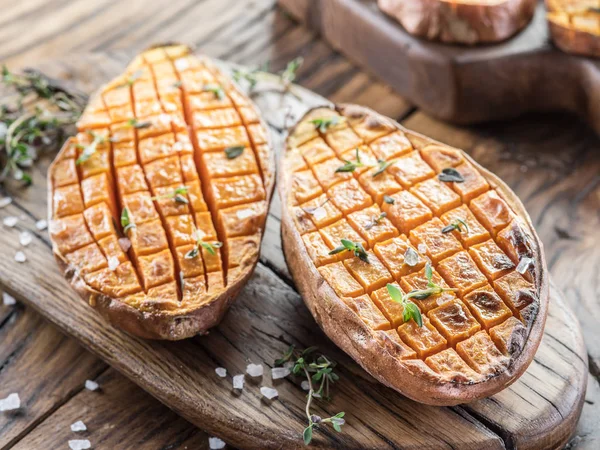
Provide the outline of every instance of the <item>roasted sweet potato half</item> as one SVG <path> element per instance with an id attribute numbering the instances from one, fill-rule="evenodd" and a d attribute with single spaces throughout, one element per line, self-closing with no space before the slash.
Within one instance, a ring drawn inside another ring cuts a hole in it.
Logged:
<path id="1" fill-rule="evenodd" d="M 548 10 L 547 19 L 552 40 L 557 47 L 566 52 L 585 56 L 600 57 L 600 1 L 596 0 L 546 0 L 546 5 Z"/>
<path id="2" fill-rule="evenodd" d="M 144 338 L 176 340 L 202 333 L 217 324 L 257 263 L 268 207 L 274 184 L 274 159 L 267 129 L 255 107 L 209 59 L 195 57 L 186 46 L 173 45 L 150 49 L 137 56 L 124 73 L 99 90 L 91 99 L 78 124 L 79 133 L 66 143 L 49 169 L 49 200 L 50 234 L 56 259 L 66 278 L 80 295 L 116 326 Z"/>
<path id="3" fill-rule="evenodd" d="M 514 35 L 526 26 L 532 18 L 536 7 L 537 0 L 420 0 L 416 1 L 396 0 L 378 0 L 378 4 L 381 10 L 395 19 L 410 33 L 429 40 L 470 45 L 481 43 L 490 43 L 502 41 Z"/>
<path id="4" fill-rule="evenodd" d="M 282 236 L 284 253 L 295 282 L 313 316 L 328 336 L 375 378 L 416 401 L 436 405 L 454 405 L 492 395 L 514 382 L 528 367 L 541 340 L 548 306 L 547 271 L 541 244 L 519 199 L 505 184 L 462 152 L 402 128 L 396 123 L 368 109 L 352 105 L 310 110 L 290 132 L 279 171 L 279 187 L 283 205 Z"/>

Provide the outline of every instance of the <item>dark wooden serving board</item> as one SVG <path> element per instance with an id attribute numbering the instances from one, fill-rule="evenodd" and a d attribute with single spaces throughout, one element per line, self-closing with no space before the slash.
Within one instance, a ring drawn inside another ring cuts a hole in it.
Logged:
<path id="1" fill-rule="evenodd" d="M 540 0 L 532 22 L 519 34 L 502 43 L 472 47 L 429 42 L 410 35 L 398 23 L 378 9 L 376 0 L 277 0 L 293 16 L 311 29 L 316 31 L 335 48 L 392 86 L 403 96 L 427 112 L 444 120 L 460 123 L 471 123 L 516 117 L 530 111 L 564 110 L 574 112 L 587 120 L 596 132 L 600 134 L 600 61 L 566 54 L 555 48 L 549 40 L 543 1 Z"/>
<path id="2" fill-rule="evenodd" d="M 347 422 L 341 435 L 329 430 L 318 430 L 312 445 L 316 448 L 505 449 L 556 449 L 565 444 L 575 428 L 583 404 L 587 379 L 587 358 L 578 322 L 555 286 L 551 286 L 551 304 L 544 337 L 535 359 L 526 373 L 510 387 L 491 398 L 451 408 L 434 407 L 415 403 L 376 382 L 330 342 L 319 329 L 294 288 L 283 260 L 279 235 L 280 207 L 278 197 L 273 200 L 260 262 L 252 278 L 220 325 L 207 335 L 180 342 L 159 342 L 143 341 L 112 328 L 71 290 L 56 268 L 46 233 L 35 230 L 33 222 L 46 216 L 45 176 L 49 158 L 43 158 L 33 171 L 34 184 L 30 189 L 14 191 L 14 203 L 0 210 L 0 219 L 12 215 L 21 217 L 17 227 L 0 232 L 0 287 L 15 296 L 176 412 L 201 428 L 239 448 L 303 448 L 301 433 L 305 425 L 305 394 L 298 379 L 271 380 L 269 368 L 291 343 L 301 348 L 315 345 L 339 363 L 340 381 L 335 385 L 332 403 L 317 403 L 316 413 L 322 415 L 345 411 Z M 129 55 L 117 54 L 74 55 L 69 59 L 40 64 L 38 68 L 52 77 L 67 80 L 72 85 L 89 92 L 124 68 Z M 293 87 L 293 95 L 282 96 L 274 91 L 278 86 L 267 82 L 258 86 L 263 92 L 256 100 L 279 143 L 290 114 L 297 117 L 312 105 L 327 104 L 326 100 L 299 87 Z M 249 362 L 264 363 L 266 372 L 261 380 L 246 379 L 246 387 L 239 395 L 232 392 L 232 375 L 243 373 Z M 260 385 L 277 387 L 280 398 L 269 402 L 261 399 Z M 35 233 L 34 242 L 24 250 L 18 243 L 18 232 L 26 229 Z M 23 264 L 14 263 L 14 253 L 23 249 L 29 259 Z M 217 366 L 228 369 L 227 378 L 221 379 L 214 374 Z"/>

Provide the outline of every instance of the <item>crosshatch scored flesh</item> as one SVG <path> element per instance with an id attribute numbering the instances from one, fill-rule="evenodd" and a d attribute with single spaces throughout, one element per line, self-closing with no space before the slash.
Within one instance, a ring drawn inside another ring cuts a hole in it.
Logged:
<path id="1" fill-rule="evenodd" d="M 238 289 L 256 264 L 273 184 L 274 167 L 266 129 L 252 103 L 208 59 L 195 57 L 186 46 L 167 46 L 149 50 L 136 57 L 123 75 L 112 81 L 91 99 L 78 124 L 78 135 L 68 141 L 51 168 L 51 235 L 57 255 L 89 288 L 138 311 L 182 317 L 189 312 L 195 313 L 216 301 L 211 316 L 182 330 L 168 329 L 154 330 L 136 326 L 129 331 L 149 337 L 176 339 L 201 332 L 218 322 L 230 300 L 218 301 L 232 286 Z M 90 304 L 100 298 L 91 295 Z"/>
<path id="2" fill-rule="evenodd" d="M 532 323 L 539 309 L 540 293 L 535 274 L 541 267 L 517 265 L 541 252 L 521 218 L 463 152 L 446 146 L 422 142 L 417 146 L 403 130 L 381 116 L 360 107 L 348 105 L 312 110 L 300 121 L 288 139 L 282 178 L 286 209 L 312 263 L 341 300 L 357 315 L 378 340 L 387 344 L 397 359 L 407 362 L 421 361 L 420 370 L 429 378 L 469 384 L 481 382 L 504 371 L 513 357 L 523 349 Z M 421 300 L 412 298 L 422 314 L 423 326 L 403 319 L 403 304 L 392 301 L 386 285 L 394 283 L 404 294 L 429 287 L 424 268 L 428 261 L 433 269 L 432 281 L 441 287 L 454 289 Z M 339 246 L 342 238 L 364 246 L 367 261 L 350 251 L 331 252 Z M 445 182 L 439 175 L 449 168 L 457 170 L 464 182 Z M 404 261 L 408 248 L 418 254 L 418 260 Z M 321 302 L 323 291 L 319 290 L 313 302 Z M 449 224 L 467 224 L 448 229 Z"/>

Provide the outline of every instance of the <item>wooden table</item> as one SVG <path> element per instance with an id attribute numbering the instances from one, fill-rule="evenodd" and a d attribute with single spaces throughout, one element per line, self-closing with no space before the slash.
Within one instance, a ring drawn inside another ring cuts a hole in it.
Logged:
<path id="1" fill-rule="evenodd" d="M 570 448 L 593 449 L 600 447 L 600 347 L 598 289 L 600 261 L 600 140 L 584 125 L 572 117 L 560 115 L 534 115 L 515 121 L 475 127 L 455 127 L 428 117 L 290 19 L 269 0 L 179 0 L 143 2 L 65 0 L 15 2 L 0 0 L 2 15 L 0 19 L 0 60 L 12 68 L 27 66 L 47 58 L 58 59 L 70 53 L 136 51 L 158 41 L 177 40 L 194 44 L 211 56 L 253 66 L 269 60 L 273 71 L 282 69 L 287 61 L 301 54 L 305 58 L 297 82 L 334 101 L 362 103 L 403 122 L 408 127 L 465 150 L 505 179 L 523 199 L 545 244 L 550 271 L 583 325 L 588 350 L 591 374 L 583 414 Z M 14 380 L 28 379 L 27 389 L 18 392 L 28 407 L 17 414 L 0 414 L 0 448 L 66 448 L 66 441 L 73 438 L 69 425 L 83 419 L 93 431 L 87 435 L 95 449 L 131 448 L 142 449 L 208 448 L 207 435 L 176 415 L 26 308 L 0 306 L 0 397 L 7 395 Z M 83 386 L 85 379 L 97 379 L 102 385 L 101 393 L 86 391 Z M 282 262 L 270 267 L 286 281 L 290 281 Z"/>

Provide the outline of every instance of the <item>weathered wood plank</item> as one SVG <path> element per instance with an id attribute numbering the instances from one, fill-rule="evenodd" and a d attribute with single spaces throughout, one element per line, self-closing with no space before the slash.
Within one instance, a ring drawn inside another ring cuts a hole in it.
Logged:
<path id="1" fill-rule="evenodd" d="M 118 449 L 132 448 L 143 450 L 170 449 L 208 449 L 208 436 L 197 428 L 177 415 L 117 372 L 109 369 L 96 379 L 102 388 L 96 391 L 83 390 L 78 393 L 41 424 L 28 434 L 12 448 L 16 450 L 23 450 L 45 448 L 67 448 L 67 441 L 74 439 L 89 439 L 94 449 Z M 88 427 L 86 432 L 71 432 L 70 425 L 80 420 Z"/>
<path id="2" fill-rule="evenodd" d="M 27 251 L 30 260 L 15 273 L 8 258 L 0 259 L 0 275 L 1 282 L 44 314 L 50 314 L 51 320 L 76 337 L 87 347 L 186 418 L 239 446 L 255 446 L 259 435 L 261 447 L 282 446 L 293 448 L 301 445 L 300 434 L 303 424 L 304 395 L 294 379 L 276 383 L 281 399 L 267 405 L 261 401 L 257 385 L 250 384 L 240 397 L 230 395 L 230 378 L 223 380 L 215 378 L 214 367 L 225 366 L 230 375 L 243 372 L 248 361 L 271 363 L 291 342 L 303 346 L 317 344 L 340 362 L 340 383 L 333 403 L 318 411 L 323 414 L 347 410 L 348 425 L 343 434 L 320 433 L 315 445 L 349 448 L 393 446 L 396 442 L 411 448 L 464 448 L 501 447 L 514 441 L 526 448 L 533 442 L 532 428 L 517 429 L 511 420 L 517 413 L 499 414 L 500 409 L 520 410 L 523 401 L 520 381 L 503 393 L 502 407 L 472 404 L 470 410 L 427 407 L 410 401 L 376 383 L 319 333 L 297 294 L 262 264 L 221 325 L 207 336 L 179 343 L 142 342 L 111 328 L 69 290 L 64 288 L 64 282 L 53 266 L 46 240 L 37 239 Z M 544 427 L 535 430 L 547 437 L 547 445 L 557 445 L 565 440 L 572 417 L 577 417 L 581 397 L 561 394 L 573 386 L 581 393 L 586 374 L 575 360 L 580 344 L 577 334 L 562 326 L 566 334 L 561 340 L 576 353 L 568 353 L 574 361 L 560 368 L 571 371 L 552 381 L 552 389 L 543 387 L 529 394 L 535 397 L 560 394 L 561 400 L 552 398 L 550 402 L 561 405 L 562 417 L 542 402 L 539 411 L 528 410 L 521 418 L 538 414 Z M 17 214 L 21 208 L 34 216 L 45 210 L 42 179 L 27 191 L 19 194 L 16 202 L 0 214 Z M 275 105 L 281 106 L 282 96 L 270 93 L 258 102 L 269 121 L 282 120 Z M 322 103 L 326 101 L 297 89 L 303 100 L 302 104 L 289 95 L 282 100 L 291 105 L 296 116 L 311 103 Z M 89 61 L 84 58 L 62 66 L 67 73 L 89 73 Z M 10 256 L 19 244 L 7 233 L 0 236 L 0 244 Z M 262 255 L 265 262 L 275 268 L 281 264 L 268 256 L 278 253 L 274 247 Z M 276 233 L 277 204 L 272 211 L 272 235 Z M 94 65 L 108 66 L 97 55 Z M 533 365 L 533 376 L 540 376 L 540 368 Z M 561 300 L 556 297 L 553 308 L 561 308 Z M 236 424 L 237 433 L 231 434 L 231 422 Z M 549 359 L 561 360 L 548 350 Z M 267 374 L 261 382 L 270 385 Z M 483 423 L 497 428 L 492 432 Z M 542 360 L 540 367 L 552 365 Z"/>

